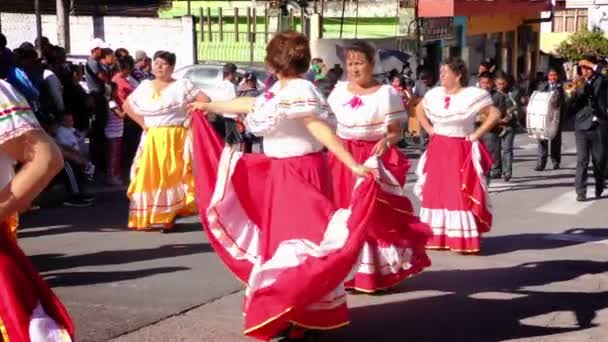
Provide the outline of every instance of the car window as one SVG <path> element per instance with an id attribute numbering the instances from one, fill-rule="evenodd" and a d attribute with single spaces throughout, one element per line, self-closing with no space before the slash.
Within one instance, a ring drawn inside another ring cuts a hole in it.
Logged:
<path id="1" fill-rule="evenodd" d="M 191 81 L 199 86 L 213 86 L 217 81 L 219 74 L 220 70 L 216 68 L 206 68 L 202 67 L 200 68 L 195 68 L 191 70 L 186 73 L 185 78 Z"/>

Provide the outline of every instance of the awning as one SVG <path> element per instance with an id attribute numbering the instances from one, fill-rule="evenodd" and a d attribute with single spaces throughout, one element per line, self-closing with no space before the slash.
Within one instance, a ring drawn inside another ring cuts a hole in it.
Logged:
<path id="1" fill-rule="evenodd" d="M 553 5 L 551 0 L 419 0 L 418 7 L 418 15 L 421 17 L 443 17 L 466 16 L 485 16 L 498 13 L 507 14 L 521 14 L 538 13 L 551 10 Z"/>

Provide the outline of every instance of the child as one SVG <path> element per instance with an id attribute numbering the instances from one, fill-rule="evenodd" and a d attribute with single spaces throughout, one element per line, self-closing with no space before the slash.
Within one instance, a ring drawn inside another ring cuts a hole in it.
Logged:
<path id="1" fill-rule="evenodd" d="M 122 139 L 124 131 L 124 120 L 125 114 L 118 105 L 116 101 L 117 91 L 118 88 L 115 82 L 110 82 L 107 93 L 109 106 L 108 118 L 105 129 L 105 134 L 108 144 L 108 165 L 107 170 L 108 184 L 111 185 L 119 186 L 123 184 L 121 178 L 121 151 Z"/>
<path id="2" fill-rule="evenodd" d="M 55 139 L 58 145 L 71 150 L 71 151 L 87 161 L 84 168 L 84 172 L 88 179 L 92 181 L 95 170 L 95 167 L 91 162 L 87 160 L 86 155 L 82 150 L 81 146 L 83 145 L 84 136 L 81 136 L 74 126 L 74 119 L 72 114 L 68 112 L 61 117 L 59 124 L 56 129 Z"/>

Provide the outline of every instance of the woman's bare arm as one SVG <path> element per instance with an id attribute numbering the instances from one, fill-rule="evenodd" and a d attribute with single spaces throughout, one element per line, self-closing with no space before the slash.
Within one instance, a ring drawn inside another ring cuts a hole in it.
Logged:
<path id="1" fill-rule="evenodd" d="M 309 116 L 301 119 L 304 123 L 309 132 L 342 162 L 354 172 L 358 176 L 367 176 L 371 171 L 356 162 L 352 155 L 345 149 L 342 143 L 334 133 L 332 129 L 323 121 L 313 116 Z"/>
<path id="2" fill-rule="evenodd" d="M 481 124 L 475 131 L 474 133 L 469 136 L 469 140 L 474 141 L 478 140 L 495 127 L 499 123 L 501 116 L 501 114 L 497 107 L 492 106 L 488 106 L 480 110 L 478 115 L 483 118 L 486 118 Z"/>
<path id="3" fill-rule="evenodd" d="M 129 117 L 141 127 L 145 130 L 146 129 L 145 124 L 144 118 L 142 116 L 135 112 L 135 111 L 132 107 L 129 101 L 125 101 L 123 105 L 123 109 L 124 111 L 127 115 Z"/>
<path id="4" fill-rule="evenodd" d="M 255 104 L 256 98 L 254 97 L 238 97 L 234 99 L 229 101 L 207 102 L 202 102 L 198 101 L 188 104 L 187 107 L 188 112 L 192 112 L 198 110 L 213 113 L 247 114 L 252 110 Z"/>
<path id="5" fill-rule="evenodd" d="M 33 130 L 6 142 L 0 146 L 0 150 L 5 153 L 14 160 L 21 162 L 23 166 L 12 180 L 0 192 L 0 217 L 5 217 L 10 214 L 26 210 L 35 198 L 49 183 L 53 178 L 63 167 L 63 157 L 58 147 L 49 136 L 40 130 Z"/>
<path id="6" fill-rule="evenodd" d="M 430 137 L 434 134 L 434 130 L 432 125 L 426 116 L 426 115 L 423 108 L 422 102 L 420 102 L 416 107 L 415 111 L 416 117 L 423 129 L 427 132 Z"/>

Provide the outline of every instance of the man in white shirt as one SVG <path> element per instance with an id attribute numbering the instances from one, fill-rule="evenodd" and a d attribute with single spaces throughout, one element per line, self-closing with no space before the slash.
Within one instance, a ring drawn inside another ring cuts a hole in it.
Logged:
<path id="1" fill-rule="evenodd" d="M 226 63 L 223 68 L 223 80 L 214 87 L 208 94 L 213 101 L 228 101 L 237 97 L 236 89 L 237 71 L 236 65 L 232 63 Z M 231 145 L 241 143 L 242 139 L 241 133 L 237 127 L 237 123 L 240 119 L 239 114 L 221 113 L 215 113 L 220 114 L 213 123 L 214 127 L 227 143 Z"/>

